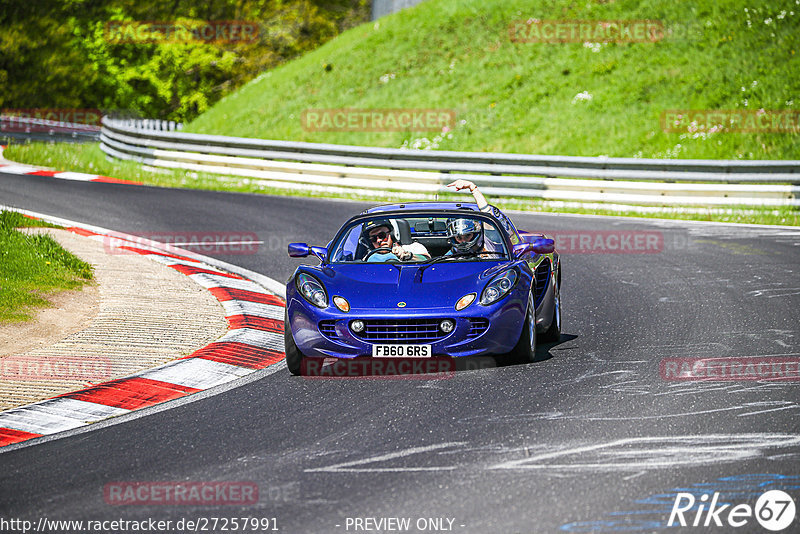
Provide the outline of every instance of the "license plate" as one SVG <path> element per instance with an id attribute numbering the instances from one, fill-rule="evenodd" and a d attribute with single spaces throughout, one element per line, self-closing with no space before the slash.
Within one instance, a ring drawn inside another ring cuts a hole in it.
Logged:
<path id="1" fill-rule="evenodd" d="M 431 345 L 413 345 L 391 344 L 377 344 L 373 346 L 372 353 L 373 357 L 400 358 L 428 358 L 432 356 Z"/>

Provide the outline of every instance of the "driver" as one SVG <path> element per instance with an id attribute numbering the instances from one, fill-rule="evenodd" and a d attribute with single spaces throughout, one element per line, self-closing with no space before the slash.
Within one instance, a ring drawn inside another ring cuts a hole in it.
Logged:
<path id="1" fill-rule="evenodd" d="M 370 252 L 379 249 L 386 249 L 384 253 L 376 252 L 365 259 L 370 262 L 383 262 L 398 259 L 402 261 L 414 260 L 419 261 L 429 259 L 430 255 L 425 246 L 420 243 L 400 244 L 394 234 L 394 230 L 390 221 L 386 219 L 370 220 L 365 223 L 362 232 L 362 240 Z"/>

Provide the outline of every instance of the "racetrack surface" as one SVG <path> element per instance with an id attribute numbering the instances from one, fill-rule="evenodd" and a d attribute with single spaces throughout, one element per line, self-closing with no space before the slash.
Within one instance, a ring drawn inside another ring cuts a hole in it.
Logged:
<path id="1" fill-rule="evenodd" d="M 664 531 L 676 491 L 728 492 L 729 503 L 753 502 L 766 489 L 784 489 L 798 499 L 797 465 L 800 454 L 800 381 L 667 381 L 659 373 L 664 358 L 800 357 L 800 230 L 557 215 L 510 214 L 519 229 L 604 236 L 638 232 L 657 232 L 663 245 L 646 253 L 564 253 L 563 258 L 563 331 L 561 343 L 540 345 L 538 363 L 459 371 L 452 378 L 437 380 L 314 380 L 291 376 L 284 370 L 214 396 L 96 430 L 0 454 L 0 516 L 30 520 L 177 519 L 209 517 L 275 517 L 281 532 L 355 532 L 347 517 L 409 517 L 413 533 L 419 518 L 452 518 L 451 532 Z M 324 245 L 343 221 L 372 204 L 319 199 L 305 199 L 65 181 L 41 177 L 0 174 L 0 203 L 135 234 L 161 232 L 255 232 L 264 243 L 255 255 L 204 253 L 285 282 L 298 263 L 285 254 L 290 240 Z M 260 487 L 258 504 L 249 506 L 109 505 L 104 499 L 104 486 L 115 481 L 252 481 Z M 752 517 L 744 532 L 764 532 Z"/>

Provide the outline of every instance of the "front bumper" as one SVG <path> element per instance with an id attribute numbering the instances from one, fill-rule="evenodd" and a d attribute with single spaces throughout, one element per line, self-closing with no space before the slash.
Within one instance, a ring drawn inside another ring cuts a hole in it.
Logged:
<path id="1" fill-rule="evenodd" d="M 398 311 L 367 309 L 353 309 L 348 313 L 344 313 L 333 307 L 322 309 L 313 307 L 293 291 L 292 295 L 287 294 L 287 314 L 293 337 L 300 351 L 307 357 L 321 357 L 350 358 L 372 356 L 373 343 L 358 338 L 349 328 L 352 320 L 432 319 L 439 320 L 447 318 L 455 321 L 455 329 L 438 340 L 422 342 L 431 345 L 433 356 L 462 357 L 505 353 L 510 351 L 518 341 L 525 316 L 525 302 L 514 293 L 489 307 L 475 303 L 458 313 L 451 307 L 443 308 L 405 309 Z M 470 318 L 488 319 L 488 326 L 478 336 L 470 337 L 470 329 L 476 324 Z M 398 339 L 379 343 L 419 344 L 419 341 Z M 330 325 L 326 330 L 327 334 L 322 333 L 319 326 L 323 321 Z"/>

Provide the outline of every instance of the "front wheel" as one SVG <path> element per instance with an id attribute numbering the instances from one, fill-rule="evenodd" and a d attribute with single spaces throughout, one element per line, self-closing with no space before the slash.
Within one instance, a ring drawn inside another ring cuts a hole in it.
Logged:
<path id="1" fill-rule="evenodd" d="M 519 363 L 531 363 L 535 361 L 536 353 L 535 311 L 534 300 L 529 292 L 529 299 L 525 318 L 522 331 L 519 340 L 510 353 L 513 360 Z"/>
<path id="2" fill-rule="evenodd" d="M 291 374 L 296 376 L 302 374 L 302 370 L 304 357 L 297 346 L 293 338 L 287 312 L 285 315 L 284 323 L 285 327 L 284 336 L 285 354 L 287 367 Z"/>

